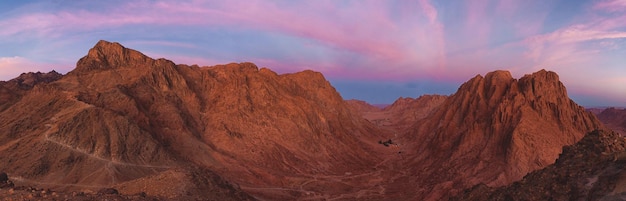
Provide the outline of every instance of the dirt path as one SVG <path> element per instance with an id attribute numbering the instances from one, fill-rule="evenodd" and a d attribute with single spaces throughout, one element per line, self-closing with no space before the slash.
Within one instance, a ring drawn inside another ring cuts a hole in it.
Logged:
<path id="1" fill-rule="evenodd" d="M 59 128 L 58 129 L 57 119 L 62 116 L 67 115 L 73 112 L 76 113 L 91 107 L 93 107 L 87 104 L 80 105 L 82 106 L 75 109 L 70 112 L 57 113 L 50 119 L 50 123 L 46 124 L 45 125 L 47 129 L 42 136 L 42 141 L 49 142 L 78 153 L 83 154 L 91 158 L 106 162 L 108 163 L 106 167 L 110 167 L 110 165 L 128 166 L 148 168 L 165 169 L 174 168 L 169 166 L 163 166 L 144 164 L 137 164 L 118 161 L 102 157 L 90 152 L 80 148 L 72 146 L 59 140 L 57 140 L 51 137 L 51 134 L 58 132 Z"/>

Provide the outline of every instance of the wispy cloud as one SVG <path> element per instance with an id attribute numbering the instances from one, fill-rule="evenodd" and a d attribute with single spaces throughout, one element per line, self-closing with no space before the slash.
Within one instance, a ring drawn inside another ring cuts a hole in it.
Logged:
<path id="1" fill-rule="evenodd" d="M 557 1 L 480 0 L 469 2 L 453 2 L 428 0 L 408 1 L 335 1 L 331 0 L 309 1 L 206 1 L 194 0 L 178 1 L 140 0 L 109 3 L 64 1 L 70 6 L 44 6 L 40 1 L 41 6 L 28 6 L 0 17 L 0 45 L 14 49 L 0 49 L 0 57 L 18 56 L 24 60 L 42 63 L 56 61 L 71 50 L 72 59 L 64 59 L 63 63 L 79 58 L 97 39 L 115 40 L 152 56 L 169 58 L 180 63 L 207 65 L 232 62 L 252 61 L 280 72 L 291 72 L 306 69 L 321 71 L 328 77 L 347 79 L 405 81 L 415 79 L 433 79 L 461 82 L 473 75 L 499 69 L 512 70 L 514 75 L 522 75 L 542 68 L 563 69 L 583 73 L 589 71 L 581 66 L 600 62 L 611 51 L 622 51 L 625 44 L 621 40 L 626 38 L 626 0 L 603 0 L 584 3 L 580 12 L 573 13 L 560 8 Z M 563 79 L 573 80 L 573 75 L 564 74 Z M 554 16 L 562 17 L 559 22 L 555 24 Z"/>
<path id="2" fill-rule="evenodd" d="M 626 0 L 603 0 L 605 1 L 600 1 L 595 4 L 594 4 L 593 8 L 600 10 L 610 11 L 611 12 L 615 12 L 626 11 Z"/>

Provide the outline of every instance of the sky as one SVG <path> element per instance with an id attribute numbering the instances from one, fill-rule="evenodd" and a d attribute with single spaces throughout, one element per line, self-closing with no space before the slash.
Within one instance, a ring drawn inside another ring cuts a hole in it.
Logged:
<path id="1" fill-rule="evenodd" d="M 144 0 L 130 1 L 120 0 L 98 1 L 49 0 L 25 1 L 1 1 L 0 6 L 0 80 L 9 80 L 23 72 L 55 70 L 63 74 L 71 71 L 78 60 L 101 39 L 119 43 L 154 58 L 166 58 L 180 64 L 207 66 L 237 62 L 251 62 L 279 73 L 291 73 L 309 69 L 323 73 L 345 99 L 361 99 L 374 104 L 391 103 L 399 97 L 418 97 L 424 94 L 453 94 L 462 83 L 479 74 L 484 75 L 493 70 L 509 70 L 515 78 L 544 69 L 558 73 L 572 99 L 583 106 L 626 106 L 626 0 L 473 0 L 469 1 L 447 0 L 317 0 L 313 1 L 285 0 L 259 1 L 253 0 L 205 1 L 188 0 L 172 1 Z"/>

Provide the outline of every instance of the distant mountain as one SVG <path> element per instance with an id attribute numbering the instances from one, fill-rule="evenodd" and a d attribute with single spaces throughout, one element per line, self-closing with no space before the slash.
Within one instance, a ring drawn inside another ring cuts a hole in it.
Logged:
<path id="1" fill-rule="evenodd" d="M 363 113 L 372 112 L 378 112 L 382 110 L 382 108 L 377 107 L 366 102 L 361 100 L 351 99 L 345 101 L 348 103 L 352 110 L 356 111 L 355 112 L 363 114 Z"/>
<path id="2" fill-rule="evenodd" d="M 25 93 L 31 89 L 36 85 L 40 83 L 47 83 L 55 81 L 61 78 L 63 76 L 55 71 L 52 71 L 48 73 L 43 73 L 39 72 L 35 73 L 23 73 L 18 77 L 8 81 L 0 81 L 0 111 L 4 110 L 10 105 L 21 98 Z"/>
<path id="3" fill-rule="evenodd" d="M 508 185 L 496 188 L 487 187 L 483 183 L 467 190 L 452 200 L 569 200 L 626 200 L 626 172 L 623 171 L 626 166 L 626 140 L 616 133 L 604 131 L 594 131 L 574 145 L 563 147 L 563 152 L 554 164 L 539 170 L 534 171 L 527 175 L 521 180 Z"/>
<path id="4" fill-rule="evenodd" d="M 626 109 L 618 109 L 613 107 L 602 110 L 600 113 L 596 114 L 600 120 L 601 121 L 606 124 L 609 128 L 621 134 L 622 135 L 626 135 Z"/>
<path id="5" fill-rule="evenodd" d="M 392 104 L 381 108 L 371 105 L 364 101 L 358 100 L 347 100 L 353 110 L 361 114 L 366 119 L 382 128 L 389 130 L 394 133 L 400 133 L 417 121 L 423 119 L 442 103 L 446 98 L 446 96 L 438 95 L 423 95 L 417 98 L 399 98 Z"/>

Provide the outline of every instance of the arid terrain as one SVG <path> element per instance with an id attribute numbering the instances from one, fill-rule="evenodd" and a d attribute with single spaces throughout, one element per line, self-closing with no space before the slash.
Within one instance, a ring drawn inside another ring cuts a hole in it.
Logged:
<path id="1" fill-rule="evenodd" d="M 621 175 L 624 139 L 608 129 L 625 128 L 626 119 L 622 110 L 604 110 L 598 117 L 569 99 L 566 89 L 555 72 L 542 70 L 516 79 L 507 71 L 496 71 L 471 78 L 449 96 L 426 95 L 416 98 L 400 98 L 383 109 L 358 100 L 344 100 L 320 72 L 309 71 L 287 74 L 279 74 L 251 63 L 235 63 L 213 66 L 175 64 L 167 59 L 154 59 L 118 43 L 99 41 L 76 65 L 75 69 L 64 75 L 57 73 L 25 73 L 17 78 L 0 83 L 0 159 L 0 172 L 7 172 L 7 185 L 0 188 L 0 197 L 19 199 L 49 198 L 143 200 L 433 200 L 459 199 L 480 200 L 495 198 L 506 200 L 527 183 L 538 182 L 555 188 L 541 187 L 546 194 L 516 199 L 553 198 L 560 200 L 565 195 L 554 193 L 556 188 L 567 188 L 569 197 L 596 198 L 621 194 L 614 180 L 606 181 L 605 176 Z M 566 180 L 567 176 L 559 173 L 570 171 L 590 179 L 592 191 L 582 191 L 580 186 L 567 186 L 582 180 Z M 594 159 L 582 162 L 581 157 Z"/>

